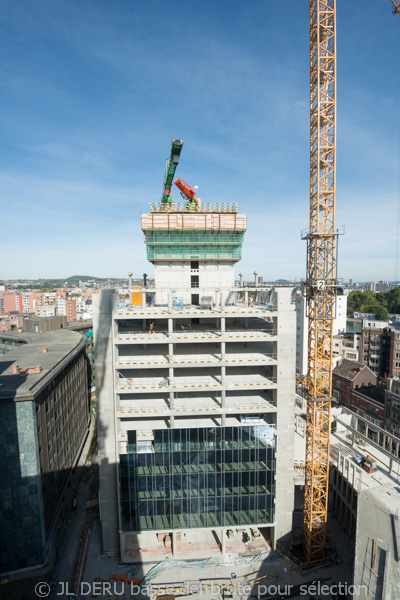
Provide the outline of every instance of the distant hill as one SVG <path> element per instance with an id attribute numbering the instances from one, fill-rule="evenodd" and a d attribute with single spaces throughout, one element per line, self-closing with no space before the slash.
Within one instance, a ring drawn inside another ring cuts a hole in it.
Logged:
<path id="1" fill-rule="evenodd" d="M 76 275 L 65 279 L 64 281 L 73 282 L 83 281 L 94 280 L 101 280 L 104 278 L 100 278 L 93 276 L 76 276 Z"/>

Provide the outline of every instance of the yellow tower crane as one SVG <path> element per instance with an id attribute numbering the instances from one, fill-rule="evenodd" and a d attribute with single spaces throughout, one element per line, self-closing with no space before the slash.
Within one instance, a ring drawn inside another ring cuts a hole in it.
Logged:
<path id="1" fill-rule="evenodd" d="M 308 364 L 306 386 L 307 406 L 304 517 L 303 530 L 303 550 L 305 562 L 309 564 L 324 557 L 325 549 L 328 499 L 330 432 L 332 386 L 332 329 L 334 314 L 337 279 L 336 270 L 336 245 L 338 232 L 335 228 L 336 146 L 336 0 L 310 0 L 310 172 L 310 214 L 309 229 L 301 236 L 308 241 L 306 291 L 308 323 Z M 391 0 L 396 13 L 400 14 L 400 0 Z"/>
<path id="2" fill-rule="evenodd" d="M 308 323 L 308 351 L 307 390 L 305 487 L 304 516 L 304 557 L 307 563 L 322 557 L 325 549 L 328 489 L 332 363 L 332 322 L 334 315 L 334 308 L 336 284 L 336 267 L 335 250 L 336 242 L 335 215 L 336 153 L 336 0 L 310 0 L 310 88 L 311 92 L 310 121 L 310 228 L 302 237 L 307 240 L 308 250 L 307 278 L 306 287 Z"/>

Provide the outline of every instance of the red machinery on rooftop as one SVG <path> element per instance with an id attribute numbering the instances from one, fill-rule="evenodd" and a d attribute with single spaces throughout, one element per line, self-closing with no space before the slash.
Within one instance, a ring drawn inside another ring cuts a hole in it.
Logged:
<path id="1" fill-rule="evenodd" d="M 193 188 L 182 179 L 177 178 L 173 183 L 177 186 L 181 193 L 183 197 L 184 197 L 189 201 L 191 205 L 199 204 L 200 200 L 196 195 L 197 191 L 197 187 Z"/>

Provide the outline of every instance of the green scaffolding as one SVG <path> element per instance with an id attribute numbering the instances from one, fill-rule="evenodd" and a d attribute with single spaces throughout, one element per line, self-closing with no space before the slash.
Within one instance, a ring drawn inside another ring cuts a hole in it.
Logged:
<path id="1" fill-rule="evenodd" d="M 241 246 L 237 248 L 230 247 L 226 248 L 217 246 L 213 247 L 207 246 L 180 246 L 158 247 L 154 248 L 149 246 L 147 248 L 147 260 L 195 260 L 199 259 L 204 260 L 241 260 Z"/>
<path id="2" fill-rule="evenodd" d="M 150 260 L 167 260 L 171 259 L 188 260 L 196 259 L 225 260 L 240 260 L 242 243 L 244 236 L 244 231 L 167 231 L 144 230 L 145 240 L 147 247 L 147 258 Z"/>

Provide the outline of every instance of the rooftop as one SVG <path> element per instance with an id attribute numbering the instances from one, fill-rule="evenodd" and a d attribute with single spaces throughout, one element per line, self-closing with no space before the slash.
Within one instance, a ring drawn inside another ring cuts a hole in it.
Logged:
<path id="1" fill-rule="evenodd" d="M 30 342 L 15 349 L 10 353 L 0 356 L 0 400 L 11 399 L 22 399 L 28 397 L 34 397 L 58 372 L 68 362 L 86 345 L 86 338 L 76 332 L 63 329 L 37 334 L 29 334 Z"/>
<path id="2" fill-rule="evenodd" d="M 381 386 L 363 386 L 353 391 L 359 394 L 361 394 L 381 403 L 384 404 L 385 388 Z"/>
<path id="3" fill-rule="evenodd" d="M 343 359 L 333 371 L 334 374 L 345 378 L 351 381 L 354 381 L 361 371 L 369 368 L 364 365 L 355 361 L 347 359 Z"/>

